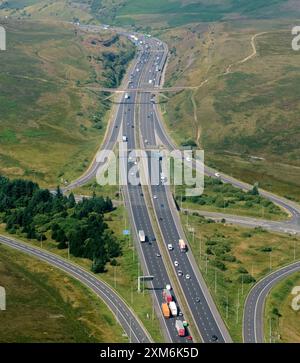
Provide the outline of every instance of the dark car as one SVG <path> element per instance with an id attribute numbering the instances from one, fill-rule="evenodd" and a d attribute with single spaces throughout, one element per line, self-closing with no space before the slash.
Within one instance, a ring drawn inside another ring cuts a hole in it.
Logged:
<path id="1" fill-rule="evenodd" d="M 218 341 L 218 337 L 215 335 L 212 336 L 212 341 L 214 342 Z"/>

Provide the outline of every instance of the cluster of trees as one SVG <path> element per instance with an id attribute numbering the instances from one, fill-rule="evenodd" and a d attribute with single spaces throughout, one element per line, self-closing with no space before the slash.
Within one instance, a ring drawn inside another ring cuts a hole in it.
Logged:
<path id="1" fill-rule="evenodd" d="M 205 177 L 205 192 L 200 196 L 191 197 L 187 197 L 183 195 L 182 200 L 191 202 L 200 205 L 213 205 L 218 208 L 227 208 L 238 204 L 240 207 L 244 207 L 248 209 L 256 206 L 261 208 L 265 208 L 265 211 L 274 214 L 278 214 L 282 213 L 279 207 L 278 208 L 275 204 L 259 195 L 259 191 L 257 185 L 254 186 L 253 189 L 248 192 L 245 192 L 235 187 L 230 184 L 224 183 L 220 180 L 216 178 Z M 177 202 L 181 199 L 181 195 L 177 195 Z"/>
<path id="2" fill-rule="evenodd" d="M 74 195 L 64 196 L 58 187 L 55 193 L 51 193 L 49 190 L 39 188 L 38 184 L 25 180 L 13 180 L 0 176 L 0 220 L 5 223 L 7 231 L 14 234 L 18 232 L 23 234 L 30 239 L 45 240 L 50 237 L 58 243 L 58 248 L 64 249 L 69 246 L 71 254 L 77 257 L 82 257 L 87 258 L 93 261 L 92 268 L 94 272 L 104 272 L 106 264 L 110 261 L 112 261 L 121 254 L 121 248 L 119 242 L 108 227 L 104 220 L 104 213 L 112 211 L 113 207 L 111 200 L 107 198 L 93 196 L 91 199 L 84 199 L 80 202 L 76 203 Z"/>
<path id="3" fill-rule="evenodd" d="M 128 63 L 134 58 L 135 54 L 135 49 L 133 45 L 127 47 L 123 49 L 117 54 L 110 52 L 104 52 L 102 55 L 102 62 L 104 70 L 103 74 L 104 80 L 104 86 L 110 88 L 115 88 L 120 86 L 122 80 L 126 72 Z"/>

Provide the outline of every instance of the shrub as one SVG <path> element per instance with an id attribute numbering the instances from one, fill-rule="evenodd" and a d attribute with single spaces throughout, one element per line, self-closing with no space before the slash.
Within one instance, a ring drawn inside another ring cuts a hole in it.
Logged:
<path id="1" fill-rule="evenodd" d="M 240 275 L 238 279 L 238 280 L 240 283 L 244 283 L 248 284 L 252 283 L 256 281 L 254 277 L 249 274 L 244 274 L 246 275 L 242 274 L 244 275 Z"/>
<path id="2" fill-rule="evenodd" d="M 226 266 L 222 261 L 218 260 L 213 260 L 212 262 L 211 260 L 211 265 L 217 268 L 222 271 L 225 271 L 226 270 Z"/>
<path id="3" fill-rule="evenodd" d="M 239 267 L 238 270 L 239 273 L 244 274 L 248 274 L 247 268 L 246 270 L 244 267 Z"/>

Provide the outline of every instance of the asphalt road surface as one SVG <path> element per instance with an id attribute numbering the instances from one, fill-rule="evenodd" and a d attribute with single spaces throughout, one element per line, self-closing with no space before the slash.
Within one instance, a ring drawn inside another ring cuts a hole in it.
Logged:
<path id="1" fill-rule="evenodd" d="M 240 216 L 223 213 L 212 212 L 195 209 L 183 209 L 181 210 L 190 214 L 196 212 L 200 215 L 214 220 L 219 222 L 225 219 L 225 223 L 239 225 L 244 227 L 253 228 L 260 227 L 267 230 L 275 232 L 291 234 L 292 235 L 296 234 L 300 234 L 300 226 L 289 221 L 274 221 L 255 218 L 248 217 L 244 216 Z"/>
<path id="2" fill-rule="evenodd" d="M 292 274 L 300 271 L 300 262 L 296 262 L 292 264 L 275 271 L 264 278 L 257 283 L 251 290 L 246 300 L 244 311 L 243 324 L 243 338 L 245 343 L 261 343 L 265 342 L 264 337 L 264 310 L 265 302 L 266 298 L 273 287 L 282 280 Z"/>
<path id="3" fill-rule="evenodd" d="M 103 147 L 112 149 L 120 137 L 120 128 L 128 138 L 128 149 L 136 147 L 134 130 L 138 119 L 141 132 L 141 141 L 145 148 L 155 147 L 159 143 L 171 150 L 177 149 L 163 127 L 159 111 L 152 95 L 148 92 L 150 87 L 159 87 L 162 77 L 168 51 L 165 44 L 152 38 L 139 37 L 139 41 L 144 42 L 141 47 L 138 43 L 140 53 L 133 67 L 132 76 L 128 87 L 134 90 L 147 88 L 147 92 L 141 94 L 139 100 L 138 115 L 135 111 L 137 98 L 137 92 L 133 91 L 129 93 L 129 99 L 122 98 L 121 104 L 117 112 Z M 200 284 L 201 278 L 191 262 L 192 258 L 188 258 L 189 255 L 173 253 L 172 257 L 180 260 L 179 264 L 183 266 L 190 279 L 181 279 L 181 286 L 189 303 L 190 308 L 204 341 L 213 341 L 217 336 L 217 341 L 231 341 L 228 334 L 216 316 L 218 313 L 204 283 Z M 156 196 L 154 204 L 156 214 L 165 243 L 172 242 L 175 246 L 182 235 L 182 229 L 178 226 L 168 194 L 163 185 L 151 186 L 151 193 Z M 142 229 L 154 240 L 155 236 L 151 224 L 151 220 L 144 202 L 142 189 L 138 186 L 123 187 L 126 198 L 126 204 L 131 214 L 135 231 Z M 145 271 L 156 276 L 157 280 L 153 281 L 161 290 L 165 283 L 169 280 L 162 259 L 156 256 L 160 254 L 153 243 L 140 246 L 140 255 Z M 292 215 L 289 224 L 292 229 L 300 225 L 300 207 L 290 201 L 272 194 L 266 191 L 260 190 L 260 194 L 286 209 Z M 67 190 L 84 184 L 96 176 L 97 171 L 104 165 L 94 162 L 88 172 L 81 178 L 70 185 Z M 250 190 L 252 186 L 219 172 L 218 176 L 224 183 L 229 183 L 241 189 Z M 216 177 L 217 171 L 205 166 L 205 175 Z M 169 339 L 176 341 L 175 333 L 172 328 L 167 327 Z M 157 288 L 153 286 L 158 306 L 161 298 L 157 292 Z M 286 229 L 287 225 L 275 225 L 270 222 L 269 226 Z M 203 167 L 197 160 L 196 168 Z M 201 304 L 195 304 L 195 297 Z M 239 222 L 246 222 L 240 218 Z"/>
<path id="4" fill-rule="evenodd" d="M 178 228 L 179 218 L 176 222 L 172 213 L 176 213 L 174 206 L 169 204 L 168 197 L 169 192 L 160 180 L 160 174 L 161 170 L 156 170 L 156 183 L 150 187 L 156 216 L 162 234 L 166 250 L 170 243 L 173 247 L 172 251 L 168 251 L 172 265 L 176 261 L 177 266 L 176 275 L 180 269 L 183 273 L 178 280 L 182 290 L 186 298 L 188 305 L 200 334 L 204 342 L 230 342 L 231 340 L 226 328 L 212 300 L 208 298 L 209 293 L 207 289 L 204 289 L 204 281 L 199 279 L 196 272 L 197 266 L 193 266 L 189 258 L 191 251 L 187 253 L 180 252 L 178 242 L 181 238 L 185 239 L 181 229 Z M 158 114 L 155 109 L 155 104 L 151 102 L 152 96 L 148 92 L 141 95 L 141 101 L 138 105 L 138 116 L 139 126 L 141 131 L 140 135 L 141 143 L 144 149 L 150 149 L 154 152 L 157 148 L 156 131 L 156 125 L 160 124 L 157 119 Z M 145 75 L 144 82 L 144 87 L 151 82 L 158 87 L 162 75 L 157 71 L 157 67 L 162 70 L 161 65 L 165 64 L 166 50 L 163 44 L 157 41 L 158 44 L 161 44 L 162 54 L 154 53 L 156 56 L 154 64 L 150 65 L 149 70 Z M 149 167 L 149 175 L 151 171 Z"/>

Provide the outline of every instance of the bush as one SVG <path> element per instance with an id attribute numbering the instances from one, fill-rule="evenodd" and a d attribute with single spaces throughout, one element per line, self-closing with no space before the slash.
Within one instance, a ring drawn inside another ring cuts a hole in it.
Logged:
<path id="1" fill-rule="evenodd" d="M 259 250 L 262 252 L 272 252 L 273 248 L 272 250 L 272 247 L 263 247 Z"/>
<path id="2" fill-rule="evenodd" d="M 251 232 L 244 232 L 240 235 L 244 238 L 251 238 L 252 236 Z"/>
<path id="3" fill-rule="evenodd" d="M 197 144 L 194 140 L 190 139 L 189 140 L 185 140 L 187 141 L 181 143 L 181 146 L 186 147 L 197 147 Z"/>
<path id="4" fill-rule="evenodd" d="M 222 259 L 223 261 L 232 262 L 236 262 L 236 257 L 233 255 L 224 255 L 223 257 L 222 255 Z"/>
<path id="5" fill-rule="evenodd" d="M 242 274 L 248 274 L 247 268 L 246 270 L 244 267 L 239 267 L 238 272 Z"/>
<path id="6" fill-rule="evenodd" d="M 110 263 L 112 267 L 113 266 L 117 266 L 118 264 L 117 260 L 114 258 L 113 258 Z"/>
<path id="7" fill-rule="evenodd" d="M 217 268 L 222 271 L 225 271 L 226 270 L 226 266 L 222 261 L 218 260 L 213 260 L 212 262 L 211 260 L 211 265 Z"/>
<path id="8" fill-rule="evenodd" d="M 210 239 L 206 241 L 206 245 L 211 246 L 213 246 L 217 244 L 216 240 L 212 240 Z"/>
<path id="9" fill-rule="evenodd" d="M 244 275 L 240 275 L 238 279 L 239 282 L 242 283 L 248 284 L 252 283 L 256 281 L 254 277 L 249 274 L 244 274 L 246 275 L 242 274 Z"/>

